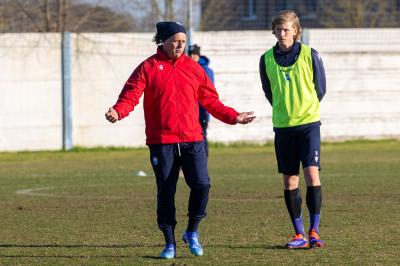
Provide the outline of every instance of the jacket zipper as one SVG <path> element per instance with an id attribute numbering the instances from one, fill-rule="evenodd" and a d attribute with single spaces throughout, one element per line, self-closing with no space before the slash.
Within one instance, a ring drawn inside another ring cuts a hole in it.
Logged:
<path id="1" fill-rule="evenodd" d="M 175 91 L 176 95 L 177 102 L 176 100 L 177 106 L 177 114 L 180 115 L 180 93 L 177 91 L 176 92 Z M 179 136 L 178 144 L 179 156 L 180 154 L 179 143 L 181 140 L 181 132 L 180 121 L 178 118 L 178 138 Z M 175 73 L 175 67 L 176 61 L 172 64 L 173 70 Z M 175 85 L 176 91 L 177 89 L 178 91 L 178 87 L 175 80 Z"/>

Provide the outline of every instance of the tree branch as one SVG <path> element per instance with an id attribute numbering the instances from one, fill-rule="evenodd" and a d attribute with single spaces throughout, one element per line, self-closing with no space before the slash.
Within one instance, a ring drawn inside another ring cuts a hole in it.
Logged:
<path id="1" fill-rule="evenodd" d="M 97 8 L 99 5 L 101 1 L 102 0 L 98 0 L 92 9 L 83 16 L 78 22 L 73 29 L 73 32 L 79 32 L 79 28 L 91 17 L 91 15 L 95 13 Z"/>
<path id="2" fill-rule="evenodd" d="M 24 13 L 32 23 L 34 27 L 39 32 L 43 32 L 43 31 L 39 25 L 37 24 L 31 15 L 23 6 L 18 0 L 15 0 L 17 1 L 13 2 L 14 4 L 17 8 L 18 9 Z"/>

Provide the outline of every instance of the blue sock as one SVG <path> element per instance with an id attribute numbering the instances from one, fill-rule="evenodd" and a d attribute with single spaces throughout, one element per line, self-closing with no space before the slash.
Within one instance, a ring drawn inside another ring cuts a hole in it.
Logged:
<path id="1" fill-rule="evenodd" d="M 304 220 L 300 217 L 301 218 L 296 218 L 292 221 L 293 223 L 293 224 L 296 234 L 300 234 L 305 235 L 303 221 Z"/>
<path id="2" fill-rule="evenodd" d="M 196 232 L 198 229 L 198 227 L 200 223 L 201 219 L 197 219 L 189 218 L 189 219 L 186 231 L 191 232 Z"/>
<path id="3" fill-rule="evenodd" d="M 320 215 L 321 214 L 310 214 L 310 227 L 309 231 L 313 230 L 314 228 L 317 233 L 319 232 Z"/>
<path id="4" fill-rule="evenodd" d="M 175 241 L 174 230 L 166 230 L 162 231 L 164 235 L 166 245 L 167 244 L 171 244 L 175 245 L 176 242 Z"/>
<path id="5" fill-rule="evenodd" d="M 187 231 L 185 232 L 187 237 L 190 238 L 198 237 L 198 235 L 196 231 L 193 232 Z"/>

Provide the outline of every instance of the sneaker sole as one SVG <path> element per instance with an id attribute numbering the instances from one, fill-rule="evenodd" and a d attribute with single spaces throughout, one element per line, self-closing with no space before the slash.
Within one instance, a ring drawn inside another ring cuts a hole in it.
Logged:
<path id="1" fill-rule="evenodd" d="M 306 245 L 297 247 L 293 246 L 286 246 L 287 249 L 309 249 L 310 247 L 310 245 L 308 244 Z"/>
<path id="2" fill-rule="evenodd" d="M 311 248 L 322 248 L 326 247 L 326 244 L 322 243 L 313 243 L 315 244 L 311 244 Z"/>

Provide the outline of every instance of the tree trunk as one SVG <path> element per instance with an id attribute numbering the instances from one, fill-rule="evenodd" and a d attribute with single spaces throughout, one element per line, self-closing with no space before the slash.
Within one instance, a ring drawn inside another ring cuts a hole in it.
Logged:
<path id="1" fill-rule="evenodd" d="M 174 0 L 165 0 L 165 19 L 169 21 L 175 21 L 174 10 Z"/>

